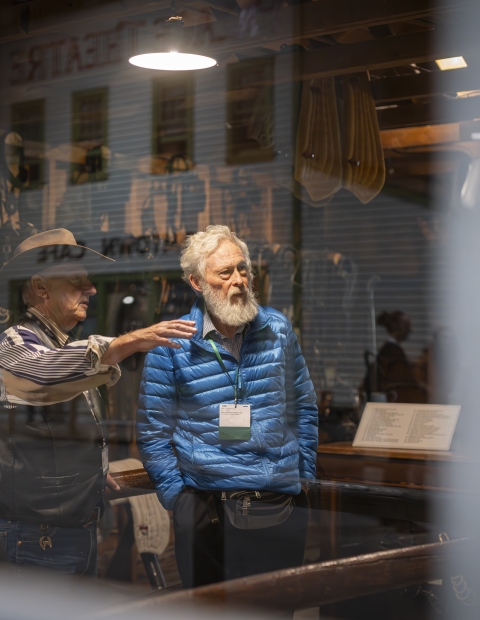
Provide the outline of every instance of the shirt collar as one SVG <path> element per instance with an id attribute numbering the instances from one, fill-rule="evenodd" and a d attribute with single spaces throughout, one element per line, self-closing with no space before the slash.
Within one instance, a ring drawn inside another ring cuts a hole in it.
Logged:
<path id="1" fill-rule="evenodd" d="M 217 334 L 222 338 L 226 338 L 228 337 L 221 335 L 215 327 L 208 312 L 206 308 L 204 309 L 203 324 L 203 331 L 202 335 L 205 340 L 207 335 L 213 331 Z M 246 326 L 247 325 L 243 324 L 238 327 L 234 335 L 240 334 L 243 332 Z"/>
<path id="2" fill-rule="evenodd" d="M 56 323 L 47 318 L 43 313 L 32 307 L 28 307 L 28 311 L 48 327 L 53 333 L 61 346 L 64 347 L 70 337 L 58 327 Z"/>

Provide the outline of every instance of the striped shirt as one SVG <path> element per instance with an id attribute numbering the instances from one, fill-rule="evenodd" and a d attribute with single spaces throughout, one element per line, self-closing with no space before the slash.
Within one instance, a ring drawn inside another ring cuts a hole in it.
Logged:
<path id="1" fill-rule="evenodd" d="M 112 385 L 117 382 L 121 374 L 118 366 L 101 365 L 101 359 L 113 339 L 95 335 L 85 340 L 69 342 L 69 337 L 44 315 L 34 309 L 28 309 L 34 321 L 41 321 L 45 329 L 44 338 L 40 337 L 25 325 L 12 326 L 0 335 L 0 400 L 7 401 L 12 404 L 28 404 L 36 406 L 47 405 L 70 400 L 83 392 L 103 384 Z"/>
<path id="2" fill-rule="evenodd" d="M 240 361 L 240 351 L 243 340 L 243 332 L 248 330 L 248 325 L 242 325 L 238 327 L 232 339 L 231 339 L 217 331 L 206 308 L 204 312 L 203 331 L 202 335 L 204 339 L 210 338 L 220 345 L 229 353 L 234 356 L 237 361 Z"/>

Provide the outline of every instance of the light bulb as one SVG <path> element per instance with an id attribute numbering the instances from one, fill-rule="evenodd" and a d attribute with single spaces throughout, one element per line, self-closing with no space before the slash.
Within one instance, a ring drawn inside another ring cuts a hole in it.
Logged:
<path id="1" fill-rule="evenodd" d="M 122 303 L 126 305 L 130 305 L 134 303 L 135 300 L 133 296 L 127 296 L 122 299 Z"/>
<path id="2" fill-rule="evenodd" d="M 439 59 L 435 61 L 437 65 L 442 71 L 456 69 L 460 68 L 464 68 L 468 66 L 465 60 L 462 56 L 457 57 L 453 57 L 449 58 Z"/>
<path id="3" fill-rule="evenodd" d="M 148 53 L 135 56 L 128 60 L 132 65 L 143 68 L 168 71 L 182 71 L 203 69 L 212 67 L 217 64 L 215 59 L 205 56 L 195 54 L 181 53 L 173 51 L 167 53 Z"/>

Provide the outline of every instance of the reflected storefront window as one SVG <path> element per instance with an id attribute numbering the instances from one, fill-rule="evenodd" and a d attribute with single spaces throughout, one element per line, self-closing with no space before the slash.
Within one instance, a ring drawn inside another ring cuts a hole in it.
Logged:
<path id="1" fill-rule="evenodd" d="M 100 583 L 124 588 L 127 604 L 155 589 L 172 602 L 188 602 L 191 588 L 206 586 L 205 601 L 277 613 L 279 609 L 296 618 L 478 618 L 477 487 L 478 214 L 480 202 L 480 65 L 476 26 L 480 12 L 475 2 L 351 2 L 218 0 L 207 2 L 48 3 L 14 0 L 0 4 L 0 375 L 0 567 L 32 565 L 98 577 Z M 235 578 L 247 578 L 242 600 Z M 213 66 L 180 70 L 206 59 Z"/>

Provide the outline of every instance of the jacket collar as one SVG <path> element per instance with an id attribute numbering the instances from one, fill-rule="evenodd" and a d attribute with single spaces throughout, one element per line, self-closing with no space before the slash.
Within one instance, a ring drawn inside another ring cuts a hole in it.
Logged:
<path id="1" fill-rule="evenodd" d="M 29 307 L 26 313 L 27 317 L 37 322 L 41 323 L 40 327 L 46 331 L 48 336 L 59 343 L 61 347 L 64 347 L 69 339 L 69 335 L 62 331 L 55 322 L 51 320 L 38 310 L 32 307 Z"/>
<path id="2" fill-rule="evenodd" d="M 191 340 L 201 347 L 210 351 L 211 349 L 207 346 L 203 336 L 204 304 L 203 298 L 198 298 L 195 302 L 190 312 L 190 320 L 195 320 L 197 331 Z M 251 323 L 245 339 L 246 341 L 255 332 L 260 330 L 267 326 L 270 320 L 270 318 L 262 306 L 259 305 L 259 311 L 255 319 Z"/>

